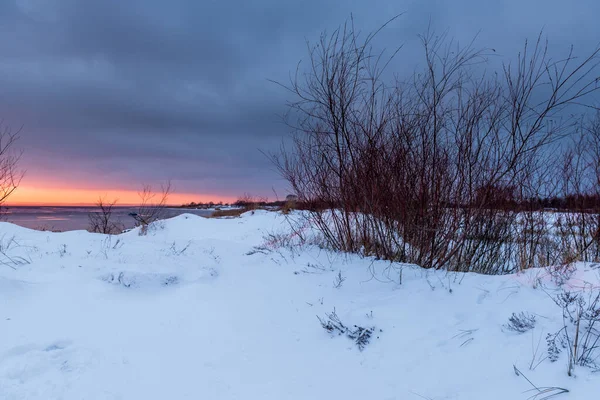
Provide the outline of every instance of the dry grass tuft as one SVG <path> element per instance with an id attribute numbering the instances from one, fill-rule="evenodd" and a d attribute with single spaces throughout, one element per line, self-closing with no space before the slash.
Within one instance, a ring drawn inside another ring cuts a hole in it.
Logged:
<path id="1" fill-rule="evenodd" d="M 217 210 L 212 213 L 208 218 L 234 218 L 239 217 L 244 213 L 250 210 L 246 208 L 237 208 L 235 209 Z"/>

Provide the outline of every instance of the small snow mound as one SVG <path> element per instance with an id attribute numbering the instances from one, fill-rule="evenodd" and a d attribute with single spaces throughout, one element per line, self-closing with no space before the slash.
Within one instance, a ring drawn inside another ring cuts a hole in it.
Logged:
<path id="1" fill-rule="evenodd" d="M 211 268 L 205 268 L 201 270 L 200 274 L 196 276 L 193 280 L 193 282 L 200 283 L 211 281 L 215 279 L 219 276 L 219 272 L 214 268 L 210 267 Z"/>
<path id="2" fill-rule="evenodd" d="M 23 290 L 28 284 L 28 282 L 11 278 L 0 277 L 0 292 L 6 295 L 11 292 L 14 293 Z"/>
<path id="3" fill-rule="evenodd" d="M 164 288 L 176 286 L 180 286 L 185 283 L 203 283 L 212 281 L 220 275 L 217 270 L 213 268 L 201 268 L 194 271 L 188 271 L 183 276 L 179 273 L 160 273 L 129 271 L 117 271 L 102 275 L 99 279 L 109 284 L 123 287 L 129 289 L 151 289 Z"/>
<path id="4" fill-rule="evenodd" d="M 44 345 L 34 344 L 24 345 L 15 347 L 4 353 L 0 361 L 0 397 L 10 399 L 45 398 L 64 398 L 65 389 L 70 387 L 84 372 L 94 365 L 95 358 L 91 351 L 73 346 L 71 341 L 63 340 Z"/>
<path id="5" fill-rule="evenodd" d="M 100 279 L 110 284 L 121 286 L 127 288 L 149 288 L 175 286 L 180 283 L 180 278 L 177 276 L 172 274 L 150 273 L 144 273 L 125 271 L 107 274 L 102 276 Z"/>
<path id="6" fill-rule="evenodd" d="M 190 213 L 184 213 L 172 218 L 174 220 L 180 219 L 181 220 L 189 220 L 187 219 L 196 220 L 201 220 L 205 217 L 202 217 L 202 216 Z"/>

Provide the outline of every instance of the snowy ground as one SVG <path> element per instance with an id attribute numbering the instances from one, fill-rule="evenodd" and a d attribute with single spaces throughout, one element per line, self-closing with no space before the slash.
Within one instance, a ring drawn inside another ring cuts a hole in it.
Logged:
<path id="1" fill-rule="evenodd" d="M 311 246 L 295 250 L 271 245 L 268 234 L 289 232 L 285 219 L 275 212 L 258 212 L 233 219 L 208 219 L 186 214 L 160 223 L 146 236 L 140 236 L 136 230 L 114 237 L 80 231 L 57 233 L 35 231 L 0 222 L 1 251 L 0 280 L 0 399 L 278 399 L 527 399 L 539 394 L 524 377 L 515 375 L 513 364 L 537 387 L 559 386 L 570 390 L 556 399 L 596 399 L 600 390 L 600 373 L 578 366 L 575 377 L 568 377 L 565 352 L 555 363 L 545 360 L 531 370 L 532 358 L 543 359 L 546 353 L 546 335 L 562 327 L 562 312 L 550 299 L 553 283 L 546 271 L 539 270 L 503 277 L 434 273 L 405 265 L 400 278 L 400 267 L 353 256 L 334 254 Z M 345 324 L 376 328 L 370 344 L 361 352 L 349 338 L 327 334 L 317 319 L 334 310 Z M 520 335 L 503 328 L 512 312 L 528 311 L 537 315 L 536 328 Z M 600 279 L 594 266 L 580 266 L 567 285 L 581 287 L 583 280 L 597 285 Z"/>

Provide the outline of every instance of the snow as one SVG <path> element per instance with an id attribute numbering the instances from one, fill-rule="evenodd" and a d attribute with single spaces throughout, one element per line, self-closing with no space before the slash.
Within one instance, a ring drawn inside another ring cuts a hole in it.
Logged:
<path id="1" fill-rule="evenodd" d="M 0 399 L 333 399 L 529 399 L 537 393 L 523 376 L 516 376 L 513 365 L 538 387 L 559 386 L 571 391 L 556 397 L 562 399 L 595 399 L 600 387 L 600 374 L 587 367 L 576 367 L 575 377 L 568 377 L 564 351 L 557 362 L 543 361 L 532 371 L 529 367 L 539 341 L 539 359 L 546 357 L 546 336 L 562 327 L 562 312 L 550 298 L 556 288 L 549 270 L 533 270 L 510 276 L 450 274 L 330 252 L 314 246 L 275 246 L 272 235 L 294 239 L 285 217 L 275 212 L 257 211 L 232 219 L 206 219 L 188 213 L 156 224 L 144 237 L 136 229 L 114 237 L 80 231 L 57 233 L 35 231 L 0 222 L 0 393 Z M 316 319 L 334 311 L 345 324 L 375 328 L 371 343 L 361 352 L 350 338 L 327 333 Z M 538 316 L 535 329 L 519 335 L 504 328 L 511 314 L 526 311 Z M 600 277 L 594 265 L 579 265 L 567 285 L 579 289 L 586 281 L 598 286 Z M 345 279 L 338 289 L 334 283 L 339 274 Z"/>

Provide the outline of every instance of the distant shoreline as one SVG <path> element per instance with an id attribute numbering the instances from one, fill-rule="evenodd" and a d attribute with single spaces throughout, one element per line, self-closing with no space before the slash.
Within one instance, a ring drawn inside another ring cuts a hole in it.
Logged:
<path id="1" fill-rule="evenodd" d="M 87 230 L 90 224 L 89 217 L 91 213 L 97 212 L 98 207 L 89 205 L 83 206 L 30 206 L 32 205 L 22 206 L 4 206 L 0 212 L 1 221 L 8 222 L 27 228 L 39 230 L 58 231 Z M 135 221 L 129 213 L 136 212 L 139 206 L 131 206 L 121 205 L 114 208 L 112 217 L 115 221 L 120 223 L 126 230 L 135 227 Z M 168 218 L 187 213 L 194 214 L 200 216 L 210 216 L 214 211 L 214 209 L 197 209 L 183 208 L 179 206 L 169 207 L 165 208 L 164 218 Z"/>
<path id="2" fill-rule="evenodd" d="M 84 204 L 78 205 L 80 204 L 70 205 L 55 205 L 49 204 L 51 205 L 46 204 L 36 205 L 31 204 L 23 205 L 12 205 L 6 204 L 1 206 L 3 208 L 98 208 L 98 206 L 93 204 Z M 114 208 L 135 208 L 139 207 L 139 204 L 130 204 L 132 205 L 124 204 L 114 205 Z M 189 207 L 184 207 L 180 205 L 169 205 L 165 208 L 171 208 L 175 209 L 184 208 L 191 208 Z"/>

